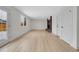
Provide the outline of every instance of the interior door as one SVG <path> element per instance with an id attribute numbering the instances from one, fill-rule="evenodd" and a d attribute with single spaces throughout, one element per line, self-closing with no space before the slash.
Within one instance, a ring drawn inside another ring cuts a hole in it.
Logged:
<path id="1" fill-rule="evenodd" d="M 61 21 L 61 34 L 62 40 L 63 38 L 66 42 L 71 43 L 72 43 L 73 37 L 73 12 L 71 11 L 73 11 L 71 7 L 67 8 L 66 8 L 63 13 L 63 15 Z"/>

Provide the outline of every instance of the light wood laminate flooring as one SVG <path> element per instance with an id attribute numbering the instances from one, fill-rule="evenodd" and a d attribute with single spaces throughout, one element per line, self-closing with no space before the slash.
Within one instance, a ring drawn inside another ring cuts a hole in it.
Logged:
<path id="1" fill-rule="evenodd" d="M 33 31 L 29 31 L 31 32 L 25 34 L 25 35 L 18 39 L 14 41 L 13 41 L 6 45 L 1 48 L 0 47 L 0 51 L 9 52 L 75 52 L 76 50 L 67 43 L 64 41 L 58 38 L 53 34 L 43 30 L 37 30 Z"/>

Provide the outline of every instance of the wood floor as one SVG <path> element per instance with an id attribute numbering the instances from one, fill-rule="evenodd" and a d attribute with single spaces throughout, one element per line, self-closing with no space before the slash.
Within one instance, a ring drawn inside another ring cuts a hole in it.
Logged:
<path id="1" fill-rule="evenodd" d="M 36 30 L 36 31 L 32 31 L 27 34 L 27 33 L 19 39 L 16 40 L 8 44 L 1 48 L 0 47 L 0 51 L 9 52 L 26 52 L 24 51 L 29 52 L 73 52 L 77 51 L 68 44 L 62 40 L 56 37 L 55 35 L 42 30 L 38 30 L 40 31 Z"/>

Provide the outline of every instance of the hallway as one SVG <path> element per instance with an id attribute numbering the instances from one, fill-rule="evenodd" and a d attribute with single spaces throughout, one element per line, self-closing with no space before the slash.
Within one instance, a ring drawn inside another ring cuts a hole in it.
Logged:
<path id="1" fill-rule="evenodd" d="M 62 40 L 58 38 L 53 34 L 47 32 L 43 30 L 34 30 L 32 31 L 25 34 L 25 35 L 18 39 L 14 41 L 13 41 L 6 45 L 1 48 L 0 47 L 0 51 L 14 52 L 25 52 L 23 51 L 30 52 L 52 52 L 50 51 L 54 52 L 58 52 L 56 51 L 61 52 L 73 52 L 77 51 L 68 44 Z"/>

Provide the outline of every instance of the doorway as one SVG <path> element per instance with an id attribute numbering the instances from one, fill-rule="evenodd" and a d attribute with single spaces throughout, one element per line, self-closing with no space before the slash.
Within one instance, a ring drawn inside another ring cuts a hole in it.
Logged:
<path id="1" fill-rule="evenodd" d="M 47 19 L 47 29 L 45 29 L 49 32 L 52 32 L 52 17 L 51 15 L 49 19 Z"/>
<path id="2" fill-rule="evenodd" d="M 8 39 L 7 36 L 7 12 L 3 10 L 0 10 L 0 43 Z"/>

